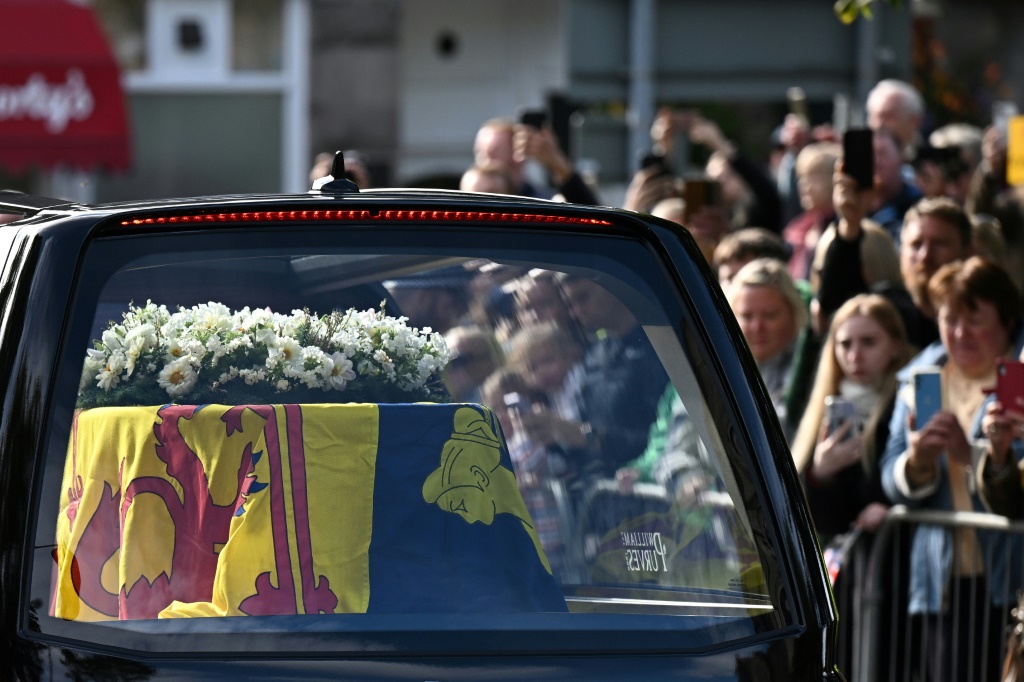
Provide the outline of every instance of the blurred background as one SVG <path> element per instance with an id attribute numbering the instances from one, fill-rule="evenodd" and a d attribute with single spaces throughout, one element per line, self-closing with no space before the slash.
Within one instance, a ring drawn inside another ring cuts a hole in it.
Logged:
<path id="1" fill-rule="evenodd" d="M 473 159 L 473 139 L 481 123 L 493 117 L 514 117 L 520 107 L 544 107 L 566 153 L 607 202 L 617 204 L 641 154 L 650 146 L 649 130 L 659 105 L 700 109 L 753 158 L 767 159 L 773 148 L 772 134 L 792 107 L 786 90 L 801 87 L 811 124 L 830 123 L 840 130 L 863 123 L 865 95 L 877 80 L 893 77 L 911 81 L 926 98 L 929 130 L 954 120 L 984 126 L 991 121 L 992 103 L 1018 99 L 1024 72 L 1024 4 L 1016 0 L 904 0 L 898 8 L 884 0 L 872 4 L 873 19 L 844 24 L 825 0 L 261 0 L 0 0 L 0 25 L 15 28 L 0 46 L 0 186 L 88 201 L 107 201 L 204 194 L 309 190 L 309 173 L 317 153 L 352 148 L 364 152 L 376 185 L 453 187 Z M 685 145 L 675 151 L 682 171 L 692 161 Z M 101 35 L 100 46 L 82 35 Z"/>

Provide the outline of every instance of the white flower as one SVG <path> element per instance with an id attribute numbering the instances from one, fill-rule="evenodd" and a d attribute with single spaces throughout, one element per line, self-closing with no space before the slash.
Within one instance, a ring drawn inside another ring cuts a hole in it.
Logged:
<path id="1" fill-rule="evenodd" d="M 269 347 L 273 347 L 277 345 L 278 341 L 277 335 L 273 329 L 269 328 L 260 328 L 253 334 L 257 342 Z"/>
<path id="2" fill-rule="evenodd" d="M 101 337 L 101 341 L 104 347 L 109 351 L 115 351 L 120 350 L 123 346 L 122 338 L 118 331 L 121 327 L 115 326 L 116 327 L 104 331 Z"/>
<path id="3" fill-rule="evenodd" d="M 301 345 L 292 338 L 285 337 L 279 340 L 278 349 L 282 356 L 284 361 L 289 364 L 301 366 L 303 358 L 303 349 Z"/>
<path id="4" fill-rule="evenodd" d="M 356 378 L 356 374 L 354 370 L 352 361 L 343 353 L 337 352 L 330 357 L 331 364 L 331 368 L 328 382 L 331 387 L 337 390 L 344 390 L 348 382 Z"/>
<path id="5" fill-rule="evenodd" d="M 198 376 L 188 358 L 181 358 L 166 365 L 158 376 L 158 385 L 166 391 L 170 397 L 175 398 L 187 393 L 197 384 Z"/>
<path id="6" fill-rule="evenodd" d="M 186 352 L 177 338 L 173 338 L 168 341 L 166 345 L 166 350 L 164 354 L 164 358 L 165 362 L 173 362 L 185 356 Z"/>
<path id="7" fill-rule="evenodd" d="M 275 383 L 275 388 L 280 392 L 284 392 L 290 389 L 290 384 L 286 379 L 282 379 Z"/>

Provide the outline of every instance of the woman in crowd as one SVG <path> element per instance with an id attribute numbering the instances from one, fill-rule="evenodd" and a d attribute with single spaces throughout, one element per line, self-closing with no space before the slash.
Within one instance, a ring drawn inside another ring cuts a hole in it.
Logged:
<path id="1" fill-rule="evenodd" d="M 734 276 L 728 294 L 730 304 L 757 365 L 788 439 L 793 434 L 794 426 L 787 418 L 786 398 L 791 386 L 796 345 L 799 337 L 807 327 L 807 308 L 783 262 L 763 258 L 749 262 Z"/>
<path id="2" fill-rule="evenodd" d="M 873 534 L 885 518 L 889 503 L 882 489 L 879 461 L 887 441 L 897 387 L 896 374 L 911 356 L 902 320 L 895 306 L 880 295 L 862 294 L 849 300 L 835 313 L 824 344 L 812 391 L 792 448 L 797 469 L 803 474 L 806 495 L 823 547 L 835 541 L 840 546 L 851 537 L 836 537 L 855 529 Z M 866 572 L 859 569 L 871 554 L 873 535 L 859 537 L 841 561 L 842 568 L 833 588 L 840 611 L 853 611 L 856 597 L 864 587 Z M 853 629 L 840 624 L 839 653 L 844 672 L 853 680 Z M 849 403 L 854 417 L 835 427 L 827 417 L 824 402 L 829 397 Z M 894 641 L 891 621 L 883 618 L 877 642 L 886 661 L 892 658 L 887 642 Z M 899 557 L 907 558 L 907 548 L 901 547 Z M 905 618 L 895 626 L 900 633 Z"/>
<path id="3" fill-rule="evenodd" d="M 982 433 L 986 393 L 995 383 L 998 358 L 1013 356 L 1020 326 L 1021 297 L 1007 272 L 993 262 L 976 257 L 940 267 L 928 284 L 930 300 L 937 306 L 941 344 L 934 344 L 923 351 L 899 374 L 902 382 L 890 426 L 890 436 L 882 462 L 883 487 L 894 504 L 947 511 L 984 511 L 973 480 L 974 468 L 986 448 Z M 999 637 L 988 637 L 991 651 L 983 650 L 983 632 L 999 632 L 1005 623 L 1010 601 L 1003 588 L 1006 578 L 1020 575 L 1020 546 L 1004 536 L 991 537 L 969 529 L 950 530 L 939 526 L 919 525 L 914 532 L 911 560 L 909 613 L 922 615 L 927 669 L 923 672 L 928 680 L 980 680 L 977 666 L 969 669 L 972 647 L 974 660 L 998 661 Z M 921 424 L 916 418 L 912 371 L 929 366 L 941 367 L 943 409 Z"/>
<path id="4" fill-rule="evenodd" d="M 853 526 L 873 532 L 882 520 L 888 505 L 881 484 L 879 461 L 889 435 L 889 424 L 896 395 L 896 372 L 910 359 L 910 349 L 899 313 L 891 303 L 879 295 L 861 294 L 847 301 L 835 314 L 823 350 L 808 406 L 801 421 L 792 450 L 797 469 L 805 474 L 808 499 L 818 531 L 826 537 L 846 532 Z M 829 433 L 824 404 L 829 395 L 852 404 L 855 417 Z"/>
<path id="5" fill-rule="evenodd" d="M 832 182 L 835 165 L 841 154 L 841 147 L 834 143 L 821 142 L 810 144 L 802 149 L 796 159 L 795 166 L 801 207 L 803 211 L 787 224 L 782 233 L 783 238 L 793 248 L 789 261 L 789 270 L 794 279 L 809 279 L 815 247 L 822 233 L 835 217 L 832 200 L 833 189 Z"/>

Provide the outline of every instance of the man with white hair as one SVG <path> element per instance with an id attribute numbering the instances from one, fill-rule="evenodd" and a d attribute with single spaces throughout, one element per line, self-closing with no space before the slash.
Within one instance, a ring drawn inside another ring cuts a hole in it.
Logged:
<path id="1" fill-rule="evenodd" d="M 885 79 L 877 83 L 868 94 L 866 105 L 868 127 L 873 130 L 884 129 L 890 131 L 899 143 L 906 159 L 910 159 L 914 148 L 920 143 L 920 129 L 925 111 L 924 102 L 919 92 L 909 83 L 895 79 Z"/>

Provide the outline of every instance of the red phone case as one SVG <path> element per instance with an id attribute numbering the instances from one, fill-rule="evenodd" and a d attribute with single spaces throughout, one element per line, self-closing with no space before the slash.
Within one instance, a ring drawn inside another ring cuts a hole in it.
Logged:
<path id="1" fill-rule="evenodd" d="M 1024 398 L 1024 364 L 1019 361 L 1000 359 L 997 363 L 996 399 L 1001 403 L 1004 409 L 1013 409 L 1017 411 L 1024 411 L 1024 407 L 1017 403 L 1017 398 Z"/>

